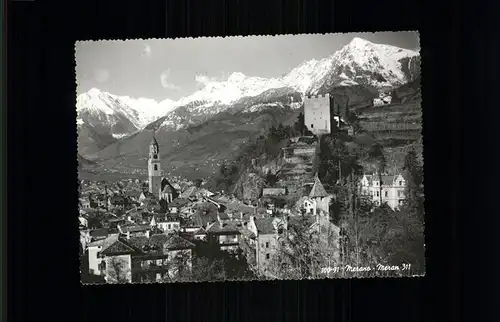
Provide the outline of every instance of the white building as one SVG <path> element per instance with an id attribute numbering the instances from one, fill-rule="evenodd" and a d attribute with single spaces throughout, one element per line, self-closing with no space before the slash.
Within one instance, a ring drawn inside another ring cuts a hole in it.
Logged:
<path id="1" fill-rule="evenodd" d="M 405 198 L 404 193 L 406 183 L 402 175 L 383 175 L 379 176 L 378 174 L 370 175 L 364 174 L 361 183 L 361 193 L 366 196 L 367 196 L 378 206 L 386 202 L 390 208 L 394 210 L 400 206 Z"/>
<path id="2" fill-rule="evenodd" d="M 373 101 L 373 105 L 376 106 L 380 106 L 387 105 L 391 104 L 392 100 L 392 96 L 391 95 L 384 92 L 380 92 L 379 95 L 379 97 L 374 99 Z"/>

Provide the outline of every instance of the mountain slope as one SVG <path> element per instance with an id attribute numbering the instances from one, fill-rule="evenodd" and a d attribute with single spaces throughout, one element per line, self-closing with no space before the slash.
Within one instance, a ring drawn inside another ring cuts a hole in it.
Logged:
<path id="1" fill-rule="evenodd" d="M 355 85 L 361 85 L 373 89 L 392 89 L 398 87 L 407 82 L 412 80 L 412 73 L 416 73 L 415 68 L 417 64 L 419 68 L 418 52 L 413 51 L 393 46 L 373 43 L 360 38 L 354 38 L 350 43 L 332 55 L 331 60 L 332 62 L 328 73 L 322 78 L 309 87 L 308 92 L 313 93 L 329 91 L 333 87 L 340 85 L 348 86 Z"/>
<path id="2" fill-rule="evenodd" d="M 290 124 L 294 122 L 300 110 L 294 109 L 287 106 L 280 109 L 272 108 L 259 110 L 255 112 L 248 112 L 242 111 L 234 113 L 225 112 L 217 115 L 209 120 L 189 129 L 172 132 L 157 131 L 155 136 L 160 145 L 160 151 L 162 166 L 166 173 L 174 172 L 188 177 L 205 176 L 213 174 L 224 160 L 232 160 L 241 150 L 247 144 L 270 127 L 279 123 Z M 141 168 L 145 176 L 148 147 L 153 131 L 144 131 L 127 139 L 127 146 L 135 149 L 133 153 L 123 153 L 115 157 L 111 157 L 100 162 L 106 167 L 115 169 L 122 168 Z"/>
<path id="3" fill-rule="evenodd" d="M 101 134 L 94 128 L 86 123 L 81 122 L 77 125 L 78 129 L 78 152 L 83 156 L 91 156 L 108 146 L 118 141 L 112 135 L 108 134 Z"/>
<path id="4" fill-rule="evenodd" d="M 94 88 L 86 93 L 80 94 L 77 98 L 77 111 L 79 122 L 88 124 L 101 134 L 109 134 L 119 138 L 134 133 L 159 117 L 166 114 L 175 108 L 172 101 L 166 100 L 159 103 L 153 100 L 147 99 L 135 99 L 125 96 L 121 97 L 104 92 Z"/>

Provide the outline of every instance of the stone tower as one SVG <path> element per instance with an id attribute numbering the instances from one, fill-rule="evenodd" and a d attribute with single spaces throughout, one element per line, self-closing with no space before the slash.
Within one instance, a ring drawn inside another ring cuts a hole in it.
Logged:
<path id="1" fill-rule="evenodd" d="M 161 167 L 159 153 L 159 146 L 154 136 L 152 140 L 149 147 L 148 170 L 149 188 L 149 192 L 156 196 L 160 200 L 161 186 Z"/>
<path id="2" fill-rule="evenodd" d="M 328 93 L 324 95 L 312 96 L 304 97 L 304 122 L 308 129 L 316 135 L 326 134 L 331 133 L 331 123 L 330 100 L 330 96 Z"/>

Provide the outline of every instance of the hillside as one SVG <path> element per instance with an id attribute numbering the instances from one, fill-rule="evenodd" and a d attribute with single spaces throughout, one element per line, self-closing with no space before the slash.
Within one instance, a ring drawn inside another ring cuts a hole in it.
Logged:
<path id="1" fill-rule="evenodd" d="M 117 140 L 111 134 L 107 133 L 100 133 L 93 127 L 85 123 L 80 123 L 82 124 L 78 124 L 78 151 L 80 155 L 91 156 L 108 146 L 116 142 Z"/>
<path id="2" fill-rule="evenodd" d="M 171 132 L 158 131 L 154 134 L 160 145 L 160 151 L 162 167 L 166 173 L 174 173 L 194 178 L 209 176 L 215 172 L 223 161 L 232 160 L 246 144 L 272 126 L 280 123 L 287 124 L 294 123 L 299 111 L 286 107 L 282 109 L 264 109 L 254 113 L 238 112 L 234 114 L 228 113 L 222 113 L 201 124 L 186 130 Z M 126 145 L 115 144 L 105 150 L 117 156 L 104 159 L 101 154 L 101 163 L 105 168 L 132 173 L 146 173 L 148 147 L 153 131 L 143 131 L 126 140 Z M 122 148 L 135 150 L 128 153 Z M 110 151 L 113 147 L 121 151 Z"/>

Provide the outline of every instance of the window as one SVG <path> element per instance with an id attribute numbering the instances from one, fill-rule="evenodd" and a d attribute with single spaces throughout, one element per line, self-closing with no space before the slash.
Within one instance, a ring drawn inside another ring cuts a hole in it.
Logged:
<path id="1" fill-rule="evenodd" d="M 403 185 L 402 181 L 399 181 L 399 185 L 402 186 Z"/>
<path id="2" fill-rule="evenodd" d="M 171 224 L 167 224 L 167 229 L 171 229 Z"/>
<path id="3" fill-rule="evenodd" d="M 399 190 L 398 193 L 398 197 L 401 197 L 403 193 L 403 191 Z"/>
<path id="4" fill-rule="evenodd" d="M 311 129 L 315 127 L 313 126 L 315 125 L 311 124 Z"/>
<path id="5" fill-rule="evenodd" d="M 376 194 L 377 197 L 379 197 L 379 191 L 377 191 Z"/>
<path id="6" fill-rule="evenodd" d="M 158 170 L 158 167 L 155 163 L 154 168 L 155 171 Z"/>
<path id="7" fill-rule="evenodd" d="M 388 191 L 385 191 L 385 197 L 388 197 Z"/>
<path id="8" fill-rule="evenodd" d="M 266 254 L 266 259 L 270 259 L 270 254 Z"/>
<path id="9" fill-rule="evenodd" d="M 156 264 L 159 266 L 163 265 L 162 264 L 162 259 L 157 259 Z"/>
<path id="10" fill-rule="evenodd" d="M 162 279 L 161 273 L 156 273 L 156 280 L 158 281 Z"/>
<path id="11" fill-rule="evenodd" d="M 155 160 L 158 158 L 157 154 L 154 154 L 153 156 L 153 160 L 154 158 Z"/>
<path id="12" fill-rule="evenodd" d="M 269 242 L 266 242 L 265 247 L 268 248 L 269 248 Z"/>
<path id="13" fill-rule="evenodd" d="M 106 263 L 105 261 L 101 261 L 103 262 L 99 263 L 98 268 L 100 271 L 106 270 Z"/>

